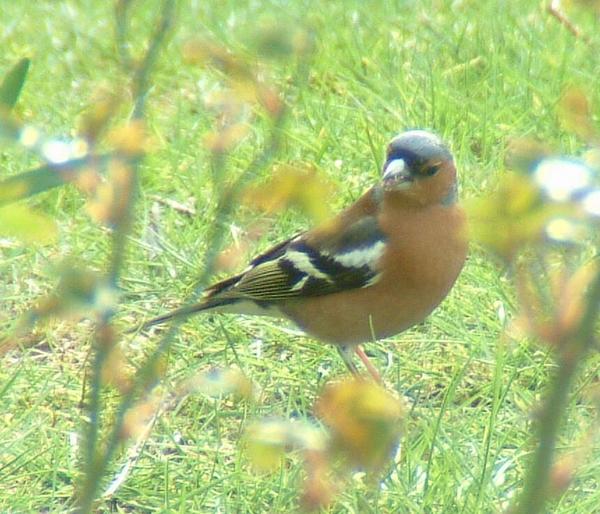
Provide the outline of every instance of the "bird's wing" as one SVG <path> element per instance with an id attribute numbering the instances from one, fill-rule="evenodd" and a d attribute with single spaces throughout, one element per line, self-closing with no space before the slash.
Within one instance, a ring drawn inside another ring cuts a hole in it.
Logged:
<path id="1" fill-rule="evenodd" d="M 375 216 L 366 216 L 327 238 L 310 238 L 305 233 L 292 238 L 274 247 L 254 259 L 247 270 L 241 274 L 215 285 L 206 292 L 209 298 L 247 299 L 267 303 L 296 298 L 336 293 L 345 290 L 366 287 L 375 283 L 380 276 L 378 264 L 386 246 L 386 238 L 380 230 Z"/>

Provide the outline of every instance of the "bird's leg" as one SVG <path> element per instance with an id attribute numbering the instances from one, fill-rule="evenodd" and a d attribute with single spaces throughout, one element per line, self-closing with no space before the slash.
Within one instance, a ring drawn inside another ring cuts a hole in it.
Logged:
<path id="1" fill-rule="evenodd" d="M 367 370 L 376 383 L 382 384 L 381 376 L 375 367 L 371 362 L 360 345 L 344 346 L 336 346 L 341 357 L 349 371 L 355 376 L 359 376 L 360 374 L 352 358 L 354 353 L 356 353 L 367 369 Z"/>
<path id="2" fill-rule="evenodd" d="M 380 374 L 376 368 L 370 360 L 360 345 L 356 345 L 354 348 L 354 351 L 365 366 L 367 370 L 372 377 L 375 381 L 377 383 L 381 385 L 382 383 L 382 379 Z"/>
<path id="3" fill-rule="evenodd" d="M 341 357 L 350 373 L 356 377 L 360 375 L 355 363 L 353 362 L 352 357 L 355 349 L 351 346 L 344 346 L 346 345 L 338 346 L 336 344 L 336 348 Z"/>

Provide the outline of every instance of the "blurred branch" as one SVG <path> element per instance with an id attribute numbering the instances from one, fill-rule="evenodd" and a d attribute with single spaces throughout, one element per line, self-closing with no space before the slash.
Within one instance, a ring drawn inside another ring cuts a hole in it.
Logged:
<path id="1" fill-rule="evenodd" d="M 173 12 L 175 4 L 175 0 L 164 0 L 158 21 L 153 34 L 150 39 L 148 48 L 135 74 L 133 82 L 133 89 L 135 101 L 133 116 L 134 119 L 139 119 L 143 117 L 146 97 L 148 90 L 148 79 L 151 70 L 158 55 L 158 51 L 171 28 L 173 24 Z"/>
<path id="2" fill-rule="evenodd" d="M 562 8 L 562 4 L 561 0 L 552 0 L 548 5 L 547 9 L 550 15 L 557 19 L 563 26 L 577 38 L 581 38 L 586 44 L 591 44 L 590 38 L 581 31 L 568 17 Z"/>
<path id="3" fill-rule="evenodd" d="M 99 312 L 99 318 L 94 337 L 95 356 L 93 362 L 90 383 L 90 393 L 87 410 L 89 415 L 83 466 L 83 479 L 77 503 L 77 512 L 82 513 L 90 512 L 100 486 L 101 478 L 105 474 L 116 445 L 110 443 L 100 450 L 101 413 L 103 409 L 101 394 L 103 385 L 102 372 L 111 351 L 116 343 L 116 337 L 111 324 L 111 320 L 114 313 L 111 305 Z M 115 221 L 112 234 L 112 250 L 108 275 L 109 287 L 116 289 L 119 276 L 123 263 L 127 235 L 130 229 L 133 205 L 137 191 L 137 173 L 144 153 L 140 150 L 131 155 L 123 155 L 123 179 L 127 181 L 126 187 L 120 187 L 116 193 L 125 197 L 118 199 L 124 207 L 120 215 Z M 148 88 L 148 79 L 158 54 L 158 50 L 172 24 L 171 22 L 174 0 L 165 0 L 160 11 L 157 26 L 149 42 L 148 47 L 133 78 L 134 104 L 133 120 L 141 120 L 144 115 L 145 100 Z M 122 17 L 117 16 L 118 35 L 121 39 L 119 46 L 125 45 L 125 28 L 119 24 L 124 22 L 124 12 Z M 117 440 L 123 425 L 122 417 L 115 427 L 118 431 Z M 128 5 L 122 2 L 124 9 Z"/>
<path id="4" fill-rule="evenodd" d="M 559 350 L 559 365 L 542 408 L 537 417 L 538 433 L 539 442 L 527 473 L 524 487 L 514 512 L 518 514 L 535 514 L 544 511 L 544 506 L 551 493 L 550 488 L 550 479 L 560 424 L 566 412 L 570 388 L 578 367 L 594 344 L 594 328 L 600 312 L 600 273 L 598 270 L 587 295 L 585 310 L 577 331 L 570 341 L 564 341 Z"/>
<path id="5" fill-rule="evenodd" d="M 148 92 L 148 78 L 158 55 L 158 50 L 172 25 L 172 17 L 175 0 L 164 0 L 156 28 L 149 42 L 148 47 L 134 76 L 133 81 L 134 104 L 133 119 L 138 120 L 142 119 L 144 115 L 146 97 Z M 137 170 L 142 160 L 142 153 L 129 159 L 132 187 L 127 190 L 129 196 L 126 200 L 126 208 L 120 223 L 113 233 L 113 250 L 109 275 L 112 282 L 116 283 L 118 271 L 121 267 L 127 235 L 131 220 L 131 211 L 134 197 L 137 193 Z"/>
<path id="6" fill-rule="evenodd" d="M 117 0 L 115 4 L 115 38 L 119 54 L 122 64 L 125 69 L 131 68 L 132 64 L 132 59 L 129 50 L 129 45 L 127 41 L 127 27 L 128 11 L 132 0 Z"/>
<path id="7" fill-rule="evenodd" d="M 577 372 L 595 343 L 594 329 L 600 313 L 600 275 L 599 258 L 581 265 L 579 261 L 588 245 L 582 242 L 587 236 L 594 237 L 600 223 L 600 190 L 598 186 L 598 169 L 588 161 L 569 156 L 555 156 L 539 146 L 525 143 L 512 158 L 517 172 L 507 174 L 492 195 L 471 207 L 472 237 L 484 242 L 511 265 L 521 311 L 516 325 L 550 350 L 556 366 L 540 405 L 536 410 L 533 423 L 536 434 L 535 444 L 522 489 L 510 508 L 511 514 L 535 514 L 545 511 L 546 502 L 564 491 L 570 475 L 570 469 L 555 458 L 556 448 L 562 421 L 568 411 L 570 390 Z M 592 134 L 593 125 L 586 96 L 573 94 L 575 109 L 566 109 L 579 126 L 588 125 Z"/>
<path id="8" fill-rule="evenodd" d="M 149 393 L 156 384 L 156 370 L 160 361 L 168 349 L 181 324 L 186 320 L 180 317 L 172 322 L 156 348 L 142 366 L 137 371 L 133 386 L 123 397 L 119 405 L 112 430 L 107 440 L 107 444 L 100 468 L 105 469 L 121 439 L 121 430 L 126 414 L 138 399 Z M 189 305 L 197 301 L 207 280 L 214 274 L 218 253 L 223 241 L 225 232 L 223 228 L 225 221 L 233 211 L 236 205 L 231 196 L 225 195 L 220 200 L 213 229 L 207 238 L 207 249 L 203 271 L 198 281 L 199 285 L 183 305 Z M 280 118 L 276 120 L 269 144 L 242 174 L 242 178 L 255 172 L 262 166 L 266 165 L 279 147 L 281 135 L 281 125 L 284 119 L 283 111 Z"/>
<path id="9" fill-rule="evenodd" d="M 287 110 L 282 102 L 281 108 L 270 113 L 272 122 L 270 136 L 264 147 L 255 158 L 237 178 L 235 182 L 223 193 L 221 179 L 224 175 L 227 153 L 220 149 L 213 149 L 211 162 L 214 181 L 219 200 L 212 229 L 206 238 L 206 250 L 203 269 L 196 288 L 183 304 L 188 305 L 197 301 L 206 283 L 216 270 L 218 256 L 223 243 L 226 231 L 226 222 L 238 207 L 236 200 L 247 180 L 254 176 L 270 162 L 279 150 L 285 121 L 287 117 Z M 101 454 L 90 456 L 83 497 L 81 512 L 88 511 L 99 487 L 98 478 L 104 475 L 117 449 L 124 439 L 123 431 L 128 413 L 134 408 L 137 402 L 144 401 L 158 382 L 161 363 L 179 327 L 185 319 L 177 319 L 172 322 L 155 349 L 138 369 L 129 387 L 123 394 L 118 406 Z M 171 23 L 170 16 L 174 2 L 166 0 L 163 9 L 154 38 L 143 61 L 148 68 L 154 60 L 158 46 L 156 41 L 164 38 L 166 32 Z M 137 92 L 134 116 L 143 115 L 144 97 L 147 92 L 147 83 L 148 71 L 142 69 L 136 73 L 134 88 Z M 96 378 L 93 386 L 97 392 L 101 385 L 99 381 L 103 357 L 98 350 L 97 363 L 93 366 Z M 301 63 L 299 72 L 306 73 L 308 68 L 306 58 Z M 120 260 L 113 258 L 113 270 L 119 269 Z M 112 246 L 116 249 L 121 242 L 115 239 Z M 91 429 L 90 433 L 97 441 L 97 432 Z M 119 234 L 125 234 L 122 226 Z M 115 238 L 124 236 L 115 233 Z M 127 477 L 128 469 L 124 473 L 123 477 Z M 96 404 L 89 409 L 100 407 Z"/>

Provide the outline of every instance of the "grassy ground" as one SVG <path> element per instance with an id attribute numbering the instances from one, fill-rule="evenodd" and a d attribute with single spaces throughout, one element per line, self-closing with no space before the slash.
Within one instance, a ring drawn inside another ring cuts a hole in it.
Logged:
<path id="1" fill-rule="evenodd" d="M 600 67 L 594 48 L 600 41 L 591 19 L 583 15 L 575 18 L 592 37 L 592 47 L 573 37 L 535 1 L 360 1 L 326 2 L 309 0 L 289 2 L 180 2 L 175 33 L 159 60 L 148 102 L 151 152 L 143 167 L 135 227 L 123 279 L 122 318 L 128 323 L 177 305 L 201 271 L 205 237 L 215 206 L 203 137 L 212 127 L 202 101 L 219 83 L 218 76 L 184 62 L 181 47 L 191 36 L 206 33 L 241 53 L 250 52 L 261 20 L 311 27 L 316 35 L 316 52 L 311 62 L 307 88 L 287 84 L 294 65 L 284 60 L 270 63 L 273 82 L 289 93 L 291 112 L 278 162 L 312 163 L 337 187 L 331 205 L 336 210 L 354 199 L 376 178 L 385 140 L 402 129 L 429 126 L 449 141 L 458 162 L 464 198 L 477 197 L 503 172 L 507 143 L 516 136 L 534 136 L 567 153 L 580 153 L 582 144 L 561 127 L 555 110 L 562 91 L 572 83 L 588 89 L 595 106 L 600 92 L 595 86 Z M 330 512 L 500 512 L 518 489 L 532 444 L 531 416 L 553 366 L 544 348 L 503 337 L 502 309 L 510 319 L 516 314 L 513 293 L 502 269 L 475 247 L 467 265 L 450 297 L 425 323 L 401 335 L 368 347 L 390 387 L 406 397 L 411 409 L 396 464 L 378 487 L 358 473 L 344 488 Z M 169 385 L 212 366 L 239 366 L 261 389 L 259 401 L 251 404 L 191 396 L 160 419 L 129 479 L 110 501 L 100 503 L 100 511 L 133 512 L 286 512 L 296 508 L 301 468 L 295 456 L 274 474 L 256 474 L 237 442 L 246 423 L 261 416 L 310 417 L 313 400 L 326 380 L 346 372 L 334 350 L 297 334 L 275 320 L 199 317 L 187 322 L 171 348 L 166 381 Z M 80 398 L 90 338 L 89 324 L 61 321 L 39 326 L 28 348 L 4 356 L 0 372 L 0 512 L 60 512 L 66 510 L 77 474 L 75 435 L 81 426 Z M 34 62 L 17 111 L 21 117 L 52 134 L 71 134 L 99 88 L 121 88 L 125 80 L 116 61 L 111 2 L 3 2 L 0 72 L 24 55 Z M 60 233 L 58 244 L 28 248 L 9 240 L 0 240 L 0 322 L 12 319 L 55 285 L 54 266 L 67 256 L 102 270 L 108 257 L 106 230 L 89 221 L 82 195 L 70 187 L 39 195 L 32 203 L 58 221 Z M 560 443 L 561 450 L 574 450 L 596 415 L 590 395 L 599 378 L 600 359 L 595 355 L 579 375 Z M 551 508 L 556 513 L 599 513 L 598 473 L 600 446 L 586 447 L 573 485 Z M 264 218 L 271 230 L 252 246 L 254 252 L 308 225 L 309 220 L 295 210 Z M 260 122 L 232 155 L 227 172 L 233 177 L 259 150 L 265 138 Z M 134 3 L 133 48 L 142 43 L 157 2 Z M 8 146 L 1 149 L 2 177 L 36 165 L 23 151 Z M 156 195 L 184 203 L 194 201 L 198 215 L 192 218 L 156 202 Z M 133 361 L 150 348 L 151 341 L 136 338 L 129 349 Z M 235 215 L 234 225 L 245 229 L 257 214 L 242 208 Z"/>

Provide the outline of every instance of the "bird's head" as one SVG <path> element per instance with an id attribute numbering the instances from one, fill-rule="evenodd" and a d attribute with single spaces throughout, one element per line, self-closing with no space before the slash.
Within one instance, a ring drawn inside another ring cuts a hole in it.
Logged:
<path id="1" fill-rule="evenodd" d="M 398 195 L 415 203 L 423 205 L 429 205 L 439 203 L 447 205 L 453 203 L 456 197 L 456 171 L 452 155 L 449 150 L 438 136 L 423 130 L 413 130 L 402 133 L 391 140 L 388 146 L 383 171 L 382 183 L 384 192 Z"/>

